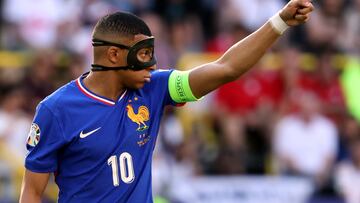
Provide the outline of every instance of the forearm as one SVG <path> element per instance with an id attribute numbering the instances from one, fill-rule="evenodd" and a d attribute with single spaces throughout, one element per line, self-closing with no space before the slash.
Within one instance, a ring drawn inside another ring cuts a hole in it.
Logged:
<path id="1" fill-rule="evenodd" d="M 37 193 L 26 190 L 23 190 L 20 196 L 20 198 L 19 203 L 41 203 L 41 197 L 42 195 Z"/>
<path id="2" fill-rule="evenodd" d="M 228 73 L 229 77 L 225 77 L 229 80 L 235 80 L 245 72 L 255 65 L 259 60 L 266 52 L 271 45 L 278 39 L 280 35 L 275 31 L 269 21 L 260 28 L 258 30 L 247 37 L 234 45 L 216 62 L 221 64 L 227 70 L 223 70 Z"/>
<path id="3" fill-rule="evenodd" d="M 26 169 L 25 172 L 21 189 L 21 195 L 20 193 L 19 203 L 41 203 L 42 196 L 46 187 L 50 174 L 48 173 L 36 173 Z"/>

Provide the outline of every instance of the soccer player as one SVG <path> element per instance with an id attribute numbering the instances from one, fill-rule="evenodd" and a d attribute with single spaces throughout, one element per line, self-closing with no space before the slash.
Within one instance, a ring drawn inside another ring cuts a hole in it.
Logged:
<path id="1" fill-rule="evenodd" d="M 284 8 L 264 25 L 248 37 L 232 46 L 221 58 L 211 63 L 205 64 L 189 71 L 179 71 L 173 70 L 157 71 L 154 53 L 154 39 L 147 25 L 139 18 L 129 13 L 117 12 L 105 16 L 98 21 L 93 32 L 93 45 L 94 63 L 90 72 L 86 73 L 62 87 L 46 98 L 38 105 L 27 142 L 28 154 L 25 161 L 26 168 L 20 198 L 21 203 L 39 203 L 48 181 L 50 173 L 54 173 L 56 182 L 60 190 L 58 201 L 69 203 L 73 202 L 138 203 L 152 203 L 151 176 L 151 159 L 164 106 L 174 105 L 197 100 L 225 83 L 235 80 L 253 66 L 267 50 L 289 26 L 294 26 L 306 22 L 313 8 L 311 0 L 291 0 Z"/>

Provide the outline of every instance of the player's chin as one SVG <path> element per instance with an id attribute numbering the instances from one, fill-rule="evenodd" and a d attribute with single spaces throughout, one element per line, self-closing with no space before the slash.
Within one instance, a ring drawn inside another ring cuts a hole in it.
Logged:
<path id="1" fill-rule="evenodd" d="M 144 87 L 147 82 L 148 84 L 151 80 L 150 77 L 147 77 L 143 78 L 139 80 L 138 80 L 129 86 L 131 89 L 140 89 Z"/>
<path id="2" fill-rule="evenodd" d="M 139 89 L 143 88 L 146 82 L 144 81 L 140 82 L 139 82 L 135 84 L 134 83 L 133 89 Z"/>

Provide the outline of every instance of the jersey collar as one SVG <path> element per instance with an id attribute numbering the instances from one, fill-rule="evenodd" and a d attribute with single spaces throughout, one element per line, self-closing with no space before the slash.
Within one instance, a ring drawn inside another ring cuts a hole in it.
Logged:
<path id="1" fill-rule="evenodd" d="M 83 83 L 83 79 L 90 73 L 88 72 L 79 77 L 76 81 L 76 83 L 80 91 L 88 97 L 89 97 L 92 99 L 102 103 L 110 106 L 114 106 L 116 103 L 114 101 L 96 94 L 92 92 L 88 89 L 87 89 Z M 123 94 L 122 94 L 118 100 L 118 103 L 126 94 L 127 90 L 125 90 Z"/>

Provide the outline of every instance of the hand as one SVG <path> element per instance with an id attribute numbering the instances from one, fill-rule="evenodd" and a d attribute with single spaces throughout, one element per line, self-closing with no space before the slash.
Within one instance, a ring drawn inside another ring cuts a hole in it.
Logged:
<path id="1" fill-rule="evenodd" d="M 291 0 L 280 12 L 280 17 L 284 20 L 287 25 L 291 26 L 295 26 L 301 24 L 302 24 L 308 21 L 310 17 L 310 13 L 314 10 L 314 7 L 311 1 L 312 0 Z"/>

